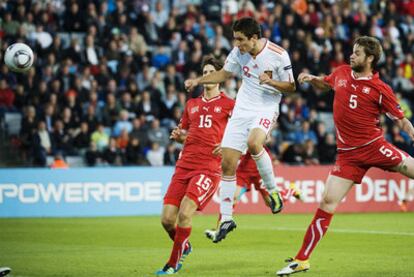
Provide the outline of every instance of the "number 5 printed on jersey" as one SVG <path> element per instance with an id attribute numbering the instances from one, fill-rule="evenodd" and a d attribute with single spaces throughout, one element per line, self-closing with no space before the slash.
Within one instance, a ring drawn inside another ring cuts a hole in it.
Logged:
<path id="1" fill-rule="evenodd" d="M 349 103 L 349 107 L 352 109 L 355 109 L 357 106 L 357 95 L 351 94 L 350 97 Z"/>

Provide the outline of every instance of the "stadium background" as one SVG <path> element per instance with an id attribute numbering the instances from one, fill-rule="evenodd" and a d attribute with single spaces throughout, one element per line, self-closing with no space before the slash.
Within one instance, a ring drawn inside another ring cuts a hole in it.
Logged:
<path id="1" fill-rule="evenodd" d="M 406 116 L 411 120 L 414 101 L 414 1 L 263 1 L 140 0 L 124 1 L 42 1 L 0 1 L 0 47 L 2 56 L 9 43 L 20 41 L 30 44 L 36 55 L 35 65 L 27 75 L 11 73 L 2 62 L 0 72 L 0 166 L 0 218 L 0 244 L 0 264 L 14 267 L 16 276 L 113 276 L 114 269 L 122 276 L 150 276 L 161 265 L 171 247 L 156 217 L 70 218 L 82 216 L 159 215 L 163 195 L 181 146 L 169 142 L 168 133 L 177 124 L 187 99 L 199 95 L 200 89 L 190 94 L 183 90 L 183 80 L 199 73 L 202 56 L 210 53 L 223 60 L 232 47 L 231 24 L 236 18 L 253 15 L 262 24 L 264 36 L 289 50 L 295 76 L 304 71 L 325 75 L 338 65 L 348 62 L 353 38 L 365 34 L 379 37 L 385 51 L 379 69 L 381 76 L 396 92 Z M 316 91 L 308 86 L 298 86 L 297 93 L 284 96 L 278 125 L 269 142 L 280 187 L 295 181 L 305 194 L 305 203 L 289 202 L 285 212 L 313 212 L 320 197 L 320 189 L 335 157 L 335 140 L 331 111 L 332 94 Z M 382 214 L 336 215 L 330 236 L 314 256 L 320 267 L 309 273 L 313 276 L 331 276 L 333 267 L 337 276 L 413 276 L 411 244 L 413 245 L 412 214 Z M 310 219 L 310 215 L 284 215 L 275 218 L 270 215 L 238 215 L 239 230 L 217 250 L 202 237 L 203 230 L 215 225 L 215 217 L 205 216 L 195 219 L 194 240 L 198 253 L 188 260 L 183 276 L 270 276 L 288 255 L 292 255 Z M 376 170 L 370 171 L 359 192 L 355 190 L 342 205 L 343 211 L 354 212 L 377 211 L 398 211 L 397 201 L 414 183 L 410 180 Z M 407 136 L 384 117 L 381 122 L 388 140 L 413 155 L 413 148 Z M 260 199 L 255 202 L 253 193 L 239 207 L 237 213 L 268 213 Z M 234 98 L 241 80 L 236 78 L 223 84 L 222 91 Z M 49 170 L 54 161 L 63 157 L 71 169 L 65 171 Z M 63 219 L 28 219 L 27 217 L 67 217 Z M 217 212 L 217 203 L 209 207 L 208 214 Z M 252 259 L 253 250 L 258 261 L 254 264 L 245 262 Z M 241 273 L 235 265 L 248 264 Z M 128 196 L 124 192 L 128 185 L 132 188 Z M 213 268 L 208 267 L 206 260 L 211 261 Z M 357 251 L 362 244 L 364 251 Z M 411 201 L 409 211 L 414 209 Z"/>

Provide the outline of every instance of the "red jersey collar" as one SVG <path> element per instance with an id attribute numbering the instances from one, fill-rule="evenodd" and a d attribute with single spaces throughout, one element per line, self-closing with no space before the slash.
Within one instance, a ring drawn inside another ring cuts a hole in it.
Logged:
<path id="1" fill-rule="evenodd" d="M 359 77 L 359 78 L 355 76 L 355 74 L 353 70 L 351 70 L 351 75 L 354 80 L 367 80 L 378 79 L 379 77 L 379 73 L 377 71 L 373 71 L 373 74 L 368 76 L 363 77 Z"/>

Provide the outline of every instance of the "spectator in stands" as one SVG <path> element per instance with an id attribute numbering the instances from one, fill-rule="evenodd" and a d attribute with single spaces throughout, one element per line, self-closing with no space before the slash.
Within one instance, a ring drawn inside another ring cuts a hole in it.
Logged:
<path id="1" fill-rule="evenodd" d="M 123 130 L 126 130 L 128 133 L 132 131 L 132 124 L 129 120 L 129 114 L 127 110 L 121 110 L 119 114 L 119 119 L 115 124 L 114 126 L 112 135 L 115 137 L 119 137 L 119 136 Z"/>
<path id="2" fill-rule="evenodd" d="M 101 151 L 106 148 L 109 144 L 109 135 L 106 133 L 105 128 L 103 124 L 99 123 L 96 128 L 96 130 L 92 133 L 91 137 L 91 141 L 95 144 L 98 151 Z"/>
<path id="3" fill-rule="evenodd" d="M 318 149 L 321 149 L 318 151 L 319 155 L 319 159 L 321 164 L 330 164 L 334 163 L 336 155 L 336 144 L 334 134 L 330 133 L 327 133 L 325 137 L 324 141 L 318 144 Z"/>
<path id="4" fill-rule="evenodd" d="M 141 145 L 140 140 L 136 137 L 132 137 L 130 140 L 128 145 L 124 154 L 125 160 L 124 158 L 124 163 L 127 165 L 147 165 L 148 163 L 143 152 L 143 148 Z"/>
<path id="5" fill-rule="evenodd" d="M 110 139 L 108 147 L 103 151 L 102 156 L 103 161 L 107 163 L 109 165 L 120 165 L 121 163 L 121 158 L 120 160 L 121 154 L 119 148 L 117 147 L 117 143 L 116 139 L 112 137 Z"/>
<path id="6" fill-rule="evenodd" d="M 50 135 L 46 127 L 46 123 L 43 121 L 39 121 L 37 130 L 34 135 L 33 140 L 32 150 L 33 154 L 33 165 L 35 166 L 39 166 L 43 167 L 46 166 L 47 159 L 47 155 L 53 154 L 52 153 L 52 140 Z"/>
<path id="7" fill-rule="evenodd" d="M 91 135 L 89 130 L 89 126 L 87 122 L 81 122 L 80 124 L 80 128 L 74 133 L 73 144 L 79 154 L 82 155 L 85 153 L 91 142 Z"/>
<path id="8" fill-rule="evenodd" d="M 310 129 L 310 125 L 309 121 L 305 120 L 301 122 L 303 123 L 302 124 L 301 129 L 295 132 L 295 143 L 302 144 L 306 142 L 307 140 L 311 140 L 314 144 L 317 144 L 317 137 L 314 131 Z"/>
<path id="9" fill-rule="evenodd" d="M 102 154 L 99 152 L 97 146 L 95 142 L 91 141 L 89 148 L 86 152 L 85 155 L 85 160 L 87 165 L 91 167 L 94 166 L 96 166 L 99 162 L 100 164 Z"/>
<path id="10" fill-rule="evenodd" d="M 317 149 L 315 148 L 315 144 L 313 140 L 307 138 L 303 144 L 303 160 L 305 165 L 317 165 L 321 162 L 319 162 L 319 157 Z"/>
<path id="11" fill-rule="evenodd" d="M 161 146 L 160 146 L 158 142 L 152 142 L 151 147 L 151 149 L 147 151 L 146 158 L 152 167 L 153 166 L 160 166 L 164 165 L 164 158 L 165 148 Z"/>
<path id="12" fill-rule="evenodd" d="M 7 81 L 5 79 L 1 79 L 0 82 L 0 118 L 4 113 L 4 112 L 13 110 L 14 106 L 13 105 L 15 99 L 15 95 L 13 91 L 8 85 Z"/>
<path id="13" fill-rule="evenodd" d="M 168 132 L 165 128 L 160 126 L 160 122 L 158 119 L 154 119 L 151 123 L 149 130 L 147 132 L 148 138 L 151 143 L 157 142 L 156 143 L 160 144 L 158 145 L 165 148 L 169 142 L 169 136 Z"/>
<path id="14" fill-rule="evenodd" d="M 164 165 L 169 165 L 173 166 L 175 165 L 180 153 L 180 150 L 176 147 L 175 143 L 169 143 L 166 149 L 164 156 Z"/>

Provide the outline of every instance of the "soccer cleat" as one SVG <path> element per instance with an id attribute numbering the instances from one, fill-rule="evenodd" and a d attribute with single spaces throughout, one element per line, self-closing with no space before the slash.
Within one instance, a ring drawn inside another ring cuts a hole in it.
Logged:
<path id="1" fill-rule="evenodd" d="M 270 202 L 270 207 L 273 214 L 276 214 L 282 211 L 283 207 L 283 200 L 279 192 L 276 190 L 269 194 Z"/>
<path id="2" fill-rule="evenodd" d="M 208 239 L 212 240 L 213 241 L 215 240 L 216 234 L 216 230 L 212 229 L 208 229 L 204 231 L 204 233 Z"/>
<path id="3" fill-rule="evenodd" d="M 192 246 L 190 242 L 188 242 L 188 247 L 184 250 L 182 255 L 178 263 L 177 270 L 177 271 L 180 270 L 184 261 L 187 257 L 192 251 Z"/>
<path id="4" fill-rule="evenodd" d="M 292 192 L 293 197 L 294 197 L 299 200 L 301 200 L 301 190 L 297 188 L 294 182 L 291 182 L 289 188 L 290 189 L 291 189 L 293 193 Z"/>
<path id="5" fill-rule="evenodd" d="M 290 263 L 287 266 L 280 270 L 275 273 L 279 276 L 288 276 L 292 274 L 300 272 L 304 272 L 310 269 L 310 264 L 308 260 L 302 261 L 295 259 L 290 258 L 285 261 Z"/>
<path id="6" fill-rule="evenodd" d="M 166 264 L 163 269 L 161 269 L 155 273 L 157 277 L 158 276 L 167 275 L 172 275 L 176 273 L 181 267 L 178 267 L 178 269 L 176 269 L 173 267 L 167 264 Z"/>
<path id="7" fill-rule="evenodd" d="M 0 277 L 5 276 L 11 272 L 11 268 L 7 267 L 1 267 L 0 270 L 0 276 L 2 276 Z"/>
<path id="8" fill-rule="evenodd" d="M 214 243 L 218 243 L 219 242 L 225 238 L 227 234 L 237 227 L 236 223 L 232 220 L 228 220 L 221 223 L 215 237 L 213 241 Z"/>

